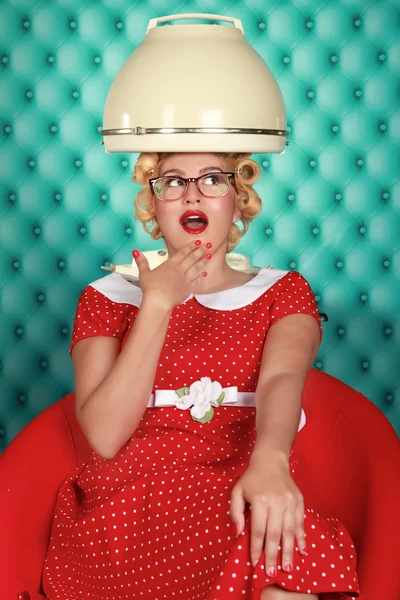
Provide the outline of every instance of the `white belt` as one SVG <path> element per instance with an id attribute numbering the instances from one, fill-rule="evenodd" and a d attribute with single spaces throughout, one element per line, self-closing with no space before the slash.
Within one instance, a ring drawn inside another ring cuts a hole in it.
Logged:
<path id="1" fill-rule="evenodd" d="M 233 406 L 256 407 L 255 396 L 255 392 L 238 392 L 237 386 L 230 386 L 232 387 L 221 388 L 225 395 L 220 405 L 229 406 Z M 174 389 L 165 389 L 163 390 L 157 390 L 150 395 L 149 401 L 147 406 L 148 408 L 167 407 L 175 406 L 178 396 Z M 299 431 L 303 428 L 306 422 L 306 417 L 302 408 L 298 431 Z"/>

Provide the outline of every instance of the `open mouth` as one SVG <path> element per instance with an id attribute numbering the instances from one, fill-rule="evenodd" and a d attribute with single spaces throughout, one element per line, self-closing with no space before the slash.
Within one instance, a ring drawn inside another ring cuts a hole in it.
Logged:
<path id="1" fill-rule="evenodd" d="M 182 227 L 189 233 L 200 233 L 206 229 L 208 225 L 208 221 L 200 216 L 192 215 L 185 218 L 181 223 Z"/>

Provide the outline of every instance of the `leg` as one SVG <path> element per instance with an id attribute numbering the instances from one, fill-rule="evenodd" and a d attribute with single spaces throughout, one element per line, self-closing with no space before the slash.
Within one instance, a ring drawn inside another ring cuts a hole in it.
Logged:
<path id="1" fill-rule="evenodd" d="M 318 600 L 318 595 L 313 594 L 290 592 L 276 586 L 271 586 L 264 588 L 261 593 L 261 600 Z"/>

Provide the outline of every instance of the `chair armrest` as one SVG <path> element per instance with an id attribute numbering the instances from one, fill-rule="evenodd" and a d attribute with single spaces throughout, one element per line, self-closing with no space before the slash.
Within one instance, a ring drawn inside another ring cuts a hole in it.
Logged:
<path id="1" fill-rule="evenodd" d="M 398 545 L 400 537 L 400 523 L 397 515 L 400 504 L 400 443 L 394 428 L 382 412 L 367 398 L 354 390 L 352 394 L 344 404 L 335 424 L 328 446 L 321 479 L 321 497 L 320 512 L 324 514 L 333 513 L 347 527 L 357 549 L 357 570 L 361 590 L 360 600 L 374 600 L 381 598 L 387 600 L 397 600 L 400 587 L 400 571 L 398 567 Z"/>
<path id="2" fill-rule="evenodd" d="M 50 537 L 53 516 L 58 491 L 61 484 L 77 466 L 73 442 L 68 422 L 58 402 L 48 408 L 31 421 L 11 442 L 0 457 L 0 511 L 2 522 L 1 530 L 0 563 L 2 567 L 1 590 L 2 598 L 18 598 L 18 594 L 26 590 L 35 598 L 41 591 L 41 575 Z"/>

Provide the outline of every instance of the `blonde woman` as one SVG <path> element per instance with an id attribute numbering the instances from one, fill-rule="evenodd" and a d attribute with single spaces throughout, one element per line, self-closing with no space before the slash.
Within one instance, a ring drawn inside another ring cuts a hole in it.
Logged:
<path id="1" fill-rule="evenodd" d="M 259 177 L 258 165 L 248 154 L 192 153 L 142 153 L 135 166 L 132 179 L 144 187 L 135 198 L 135 216 L 154 240 L 163 237 L 169 259 L 151 271 L 144 255 L 135 249 L 139 275 L 133 285 L 117 272 L 106 276 L 85 287 L 78 304 L 70 350 L 74 367 L 77 418 L 94 452 L 60 488 L 43 576 L 44 589 L 51 600 L 118 600 L 122 599 L 251 600 L 354 598 L 358 596 L 355 550 L 347 530 L 334 518 L 325 519 L 304 503 L 300 482 L 295 482 L 297 459 L 291 448 L 298 431 L 306 436 L 307 418 L 301 407 L 302 386 L 320 345 L 322 330 L 315 299 L 308 283 L 300 273 L 268 268 L 249 274 L 232 269 L 225 260 L 261 210 L 261 200 L 252 186 Z M 242 220 L 243 232 L 235 223 Z"/>

